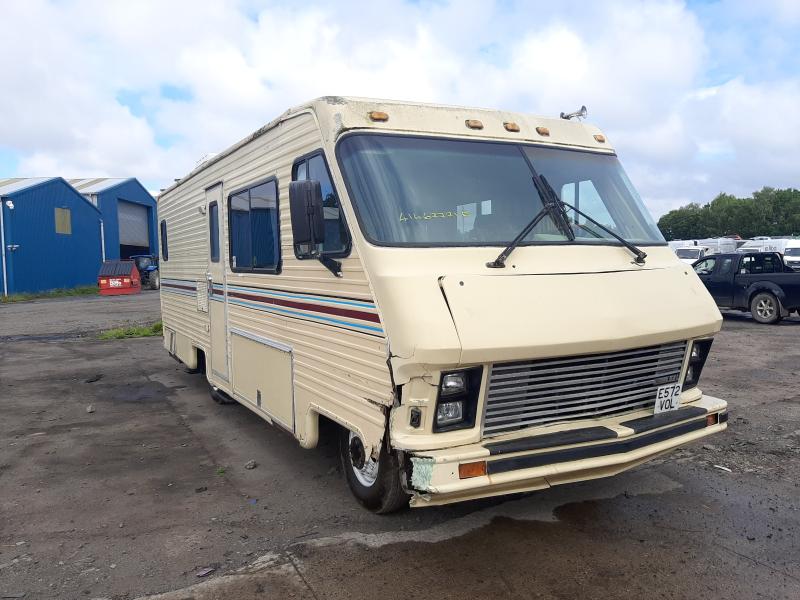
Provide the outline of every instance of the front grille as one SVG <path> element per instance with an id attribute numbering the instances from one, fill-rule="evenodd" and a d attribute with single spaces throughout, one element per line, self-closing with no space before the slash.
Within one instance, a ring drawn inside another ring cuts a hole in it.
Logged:
<path id="1" fill-rule="evenodd" d="M 485 435 L 494 435 L 546 423 L 605 417 L 654 406 L 656 389 L 660 385 L 678 381 L 686 349 L 686 341 L 610 353 L 520 362 L 494 364 L 491 369 L 483 429 Z"/>

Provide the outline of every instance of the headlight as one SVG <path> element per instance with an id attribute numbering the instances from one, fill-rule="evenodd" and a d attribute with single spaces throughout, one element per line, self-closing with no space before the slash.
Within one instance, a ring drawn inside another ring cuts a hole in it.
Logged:
<path id="1" fill-rule="evenodd" d="M 713 339 L 706 339 L 693 341 L 690 351 L 689 361 L 684 378 L 683 389 L 686 390 L 697 386 L 703 368 L 710 350 Z"/>
<path id="2" fill-rule="evenodd" d="M 470 428 L 475 425 L 478 399 L 483 371 L 482 367 L 443 373 L 440 381 L 433 431 L 438 432 Z"/>

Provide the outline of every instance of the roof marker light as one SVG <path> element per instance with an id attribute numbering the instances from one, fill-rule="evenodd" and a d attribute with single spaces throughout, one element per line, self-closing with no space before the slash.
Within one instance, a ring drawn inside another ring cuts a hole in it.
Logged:
<path id="1" fill-rule="evenodd" d="M 514 122 L 504 122 L 503 124 L 505 129 L 510 132 L 519 132 L 520 128 L 518 124 Z"/>
<path id="2" fill-rule="evenodd" d="M 596 141 L 600 143 L 605 143 L 606 141 L 606 139 L 604 135 L 600 134 L 596 134 L 593 136 Z"/>
<path id="3" fill-rule="evenodd" d="M 480 120 L 472 119 L 468 119 L 464 122 L 468 128 L 478 130 L 483 129 L 483 125 L 481 121 Z"/>
<path id="4" fill-rule="evenodd" d="M 373 121 L 380 122 L 385 122 L 389 120 L 389 116 L 386 112 L 378 111 L 372 111 L 368 113 L 369 118 Z"/>
<path id="5" fill-rule="evenodd" d="M 548 128 L 543 126 L 538 126 L 537 128 L 536 126 L 536 131 L 539 135 L 544 136 L 550 136 L 550 132 Z"/>

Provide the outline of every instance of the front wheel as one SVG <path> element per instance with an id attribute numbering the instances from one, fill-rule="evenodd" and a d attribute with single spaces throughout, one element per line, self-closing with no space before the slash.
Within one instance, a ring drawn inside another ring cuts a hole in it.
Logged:
<path id="1" fill-rule="evenodd" d="M 768 292 L 763 292 L 755 295 L 751 301 L 750 308 L 754 319 L 758 322 L 764 324 L 774 324 L 780 320 L 780 305 L 778 299 L 772 294 Z"/>
<path id="2" fill-rule="evenodd" d="M 149 279 L 150 289 L 154 290 L 158 290 L 160 287 L 160 274 L 156 271 L 151 274 Z"/>
<path id="3" fill-rule="evenodd" d="M 340 456 L 345 477 L 352 492 L 361 504 L 375 513 L 384 514 L 394 512 L 408 505 L 408 496 L 402 488 L 401 479 L 402 474 L 397 455 L 388 451 L 384 445 L 377 460 L 366 455 L 363 444 L 357 434 L 342 427 L 340 438 Z"/>

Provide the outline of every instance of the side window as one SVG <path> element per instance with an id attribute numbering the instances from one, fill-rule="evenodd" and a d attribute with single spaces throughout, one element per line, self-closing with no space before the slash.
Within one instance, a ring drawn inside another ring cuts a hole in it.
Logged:
<path id="1" fill-rule="evenodd" d="M 217 202 L 213 202 L 209 204 L 208 220 L 209 226 L 209 249 L 211 262 L 219 262 L 219 212 Z"/>
<path id="2" fill-rule="evenodd" d="M 694 269 L 697 274 L 711 274 L 714 268 L 716 261 L 714 258 L 708 258 L 708 259 L 700 261 L 694 265 Z"/>
<path id="3" fill-rule="evenodd" d="M 277 180 L 273 178 L 250 188 L 233 194 L 229 198 L 229 217 L 231 266 L 234 271 L 257 271 L 274 273 L 278 272 L 280 260 L 280 243 Z"/>
<path id="4" fill-rule="evenodd" d="M 169 260 L 168 246 L 167 225 L 165 220 L 161 220 L 160 225 L 161 250 L 163 262 Z"/>
<path id="5" fill-rule="evenodd" d="M 323 201 L 323 212 L 325 223 L 325 239 L 321 250 L 323 254 L 331 256 L 346 256 L 350 249 L 350 237 L 337 194 L 333 186 L 325 160 L 322 154 L 316 154 L 296 162 L 294 166 L 293 181 L 307 180 L 316 180 L 320 182 Z"/>
<path id="6" fill-rule="evenodd" d="M 769 254 L 762 257 L 763 261 L 763 273 L 771 273 L 780 272 L 781 270 L 774 255 Z"/>
<path id="7" fill-rule="evenodd" d="M 726 258 L 722 260 L 718 273 L 721 275 L 725 275 L 730 274 L 732 269 L 733 263 L 733 258 Z"/>
<path id="8" fill-rule="evenodd" d="M 61 208 L 55 207 L 55 232 L 59 234 L 72 235 L 71 220 L 71 210 L 68 208 Z"/>
<path id="9" fill-rule="evenodd" d="M 739 270 L 740 274 L 748 274 L 752 272 L 753 258 L 752 256 L 747 256 L 742 258 Z"/>

